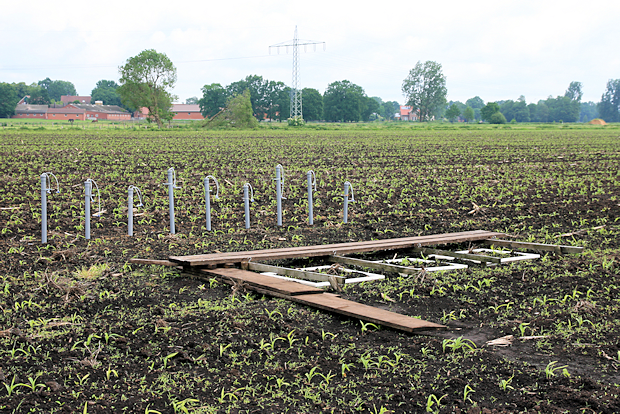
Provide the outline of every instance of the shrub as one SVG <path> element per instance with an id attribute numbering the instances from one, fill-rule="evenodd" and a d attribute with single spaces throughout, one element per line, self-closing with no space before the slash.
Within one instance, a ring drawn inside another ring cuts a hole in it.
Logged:
<path id="1" fill-rule="evenodd" d="M 504 115 L 500 112 L 496 112 L 490 116 L 489 123 L 494 124 L 505 124 L 507 121 Z"/>

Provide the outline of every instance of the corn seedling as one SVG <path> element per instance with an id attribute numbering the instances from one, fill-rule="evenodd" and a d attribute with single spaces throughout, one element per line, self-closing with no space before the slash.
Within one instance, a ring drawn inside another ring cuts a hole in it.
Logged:
<path id="1" fill-rule="evenodd" d="M 555 366 L 555 364 L 559 361 L 552 361 L 545 367 L 545 372 L 547 379 L 549 379 L 556 376 L 556 371 L 563 369 L 566 371 L 567 365 L 561 366 Z"/>
<path id="2" fill-rule="evenodd" d="M 463 395 L 463 401 L 465 402 L 469 401 L 470 403 L 474 404 L 474 402 L 475 401 L 471 400 L 470 395 L 471 393 L 475 393 L 475 390 L 468 384 L 466 384 L 464 388 Z"/>
<path id="3" fill-rule="evenodd" d="M 307 380 L 307 383 L 310 384 L 312 380 L 315 376 L 319 375 L 318 371 L 317 373 L 318 367 L 316 366 L 312 368 L 311 369 L 309 372 L 304 374 Z"/>
<path id="4" fill-rule="evenodd" d="M 169 360 L 173 358 L 179 353 L 176 352 L 174 352 L 162 358 L 163 366 L 164 369 L 166 369 L 168 365 Z"/>
<path id="5" fill-rule="evenodd" d="M 10 385 L 5 382 L 3 383 L 7 391 L 8 396 L 11 397 L 11 396 L 17 387 L 23 385 L 21 384 L 15 384 L 15 382 L 16 376 L 14 375 Z"/>
<path id="6" fill-rule="evenodd" d="M 322 330 L 321 334 L 322 336 L 322 340 L 325 341 L 325 338 L 328 336 L 330 336 L 332 340 L 333 339 L 339 334 L 335 334 Z"/>
<path id="7" fill-rule="evenodd" d="M 440 404 L 441 400 L 447 396 L 447 394 L 442 396 L 441 398 L 437 398 L 436 394 L 432 394 L 428 396 L 427 401 L 426 408 L 426 412 L 433 413 L 439 413 L 441 405 Z M 436 405 L 436 408 L 432 408 L 435 407 Z"/>
<path id="8" fill-rule="evenodd" d="M 370 328 L 374 328 L 375 330 L 379 330 L 380 328 L 380 326 L 376 324 L 368 322 L 369 323 L 366 323 L 361 320 L 360 321 L 362 334 L 365 334 Z"/>

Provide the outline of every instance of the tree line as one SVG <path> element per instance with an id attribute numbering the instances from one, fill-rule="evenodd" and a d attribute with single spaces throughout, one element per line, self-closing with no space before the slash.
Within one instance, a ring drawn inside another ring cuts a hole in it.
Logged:
<path id="1" fill-rule="evenodd" d="M 302 88 L 302 118 L 307 121 L 314 121 L 323 120 L 337 122 L 347 122 L 370 121 L 381 119 L 393 119 L 395 114 L 399 109 L 399 103 L 391 101 L 384 103 L 380 97 L 368 97 L 362 87 L 354 84 L 347 80 L 330 83 L 324 94 L 313 88 Z M 241 94 L 245 89 L 249 91 L 254 114 L 258 120 L 268 119 L 278 121 L 289 119 L 292 89 L 280 81 L 272 81 L 257 75 L 249 75 L 243 79 L 224 86 L 219 83 L 203 85 L 201 98 L 191 98 L 185 103 L 199 103 L 203 116 L 211 117 L 218 113 L 224 107 L 226 102 L 230 97 Z"/>
<path id="2" fill-rule="evenodd" d="M 76 89 L 72 82 L 61 80 L 51 80 L 49 77 L 45 79 L 28 85 L 24 82 L 14 83 L 6 83 L 0 82 L 0 118 L 8 118 L 14 115 L 16 106 L 21 99 L 25 98 L 26 104 L 39 105 L 52 105 L 61 103 L 61 96 L 78 96 Z M 114 80 L 101 80 L 96 83 L 95 87 L 91 92 L 91 101 L 102 101 L 106 105 L 115 105 L 130 111 L 136 110 L 132 106 L 123 104 L 120 95 L 117 91 L 118 85 Z"/>
<path id="3" fill-rule="evenodd" d="M 447 119 L 451 121 L 484 121 L 492 123 L 519 122 L 584 122 L 600 117 L 607 122 L 620 122 L 620 79 L 610 79 L 599 103 L 581 101 L 583 95 L 581 82 L 571 82 L 565 94 L 528 104 L 523 95 L 517 99 L 485 103 L 478 95 L 464 102 L 447 101 L 446 79 L 439 62 L 417 62 L 404 80 L 401 89 L 407 104 L 417 115 L 420 121 Z M 176 68 L 166 55 L 150 48 L 131 58 L 119 68 L 120 84 L 112 80 L 99 80 L 91 93 L 92 100 L 119 106 L 131 111 L 144 107 L 148 109 L 148 119 L 160 125 L 174 116 L 170 110 L 173 101 L 177 99 L 171 92 L 176 81 Z M 347 80 L 331 82 L 323 94 L 312 88 L 304 88 L 301 92 L 303 101 L 302 108 L 303 118 L 308 121 L 351 122 L 385 120 L 392 120 L 401 108 L 397 101 L 384 102 L 381 98 L 368 96 L 362 87 Z M 292 89 L 280 81 L 269 80 L 257 75 L 249 75 L 243 79 L 225 86 L 218 83 L 205 84 L 201 90 L 203 96 L 186 99 L 186 103 L 199 105 L 203 116 L 211 118 L 223 110 L 231 99 L 248 91 L 252 112 L 256 119 L 281 121 L 289 118 Z M 28 95 L 27 103 L 47 105 L 59 102 L 61 95 L 78 95 L 72 82 L 46 79 L 30 85 L 23 83 L 0 83 L 0 117 L 11 117 L 18 101 Z"/>
<path id="4" fill-rule="evenodd" d="M 449 121 L 454 121 L 458 118 L 467 121 L 484 121 L 492 123 L 521 122 L 587 122 L 600 116 L 608 122 L 615 122 L 612 111 L 601 110 L 602 105 L 591 102 L 580 102 L 583 95 L 581 82 L 571 82 L 564 95 L 555 97 L 550 96 L 544 100 L 540 100 L 536 103 L 527 104 L 524 96 L 520 96 L 516 101 L 510 100 L 490 102 L 485 105 L 483 100 L 477 96 L 466 101 L 466 103 L 450 101 L 445 108 L 445 116 Z M 605 103 L 605 98 L 601 101 Z"/>

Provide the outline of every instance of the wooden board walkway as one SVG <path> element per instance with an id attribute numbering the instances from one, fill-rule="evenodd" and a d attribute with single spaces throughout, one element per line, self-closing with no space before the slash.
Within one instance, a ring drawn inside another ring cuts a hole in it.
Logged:
<path id="1" fill-rule="evenodd" d="M 223 264 L 235 264 L 250 260 L 254 261 L 288 259 L 292 258 L 325 256 L 398 249 L 475 241 L 480 241 L 505 236 L 501 233 L 479 230 L 464 232 L 412 237 L 356 242 L 286 248 L 258 250 L 241 252 L 233 252 L 183 256 L 170 256 L 169 260 L 185 267 L 203 266 Z"/>
<path id="2" fill-rule="evenodd" d="M 324 290 L 310 286 L 269 276 L 265 276 L 255 272 L 232 268 L 218 268 L 210 270 L 206 269 L 201 269 L 202 272 L 216 276 L 229 281 L 241 282 L 251 287 L 274 292 L 289 296 L 316 294 L 323 294 Z"/>
<path id="3" fill-rule="evenodd" d="M 261 275 L 253 272 L 234 268 L 218 268 L 216 269 L 198 269 L 201 274 L 218 277 L 232 283 L 244 283 L 248 289 L 267 295 L 287 299 L 291 301 L 354 318 L 408 332 L 442 329 L 447 327 L 420 319 L 347 300 L 337 296 L 312 287 L 305 286 L 295 282 L 283 280 Z"/>

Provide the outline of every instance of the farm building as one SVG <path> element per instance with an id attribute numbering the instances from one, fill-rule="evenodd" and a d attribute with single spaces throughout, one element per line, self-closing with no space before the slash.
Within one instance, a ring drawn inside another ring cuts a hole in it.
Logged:
<path id="1" fill-rule="evenodd" d="M 396 119 L 400 119 L 402 121 L 417 121 L 418 119 L 418 115 L 417 111 L 413 111 L 411 107 L 402 105 L 400 107 L 400 111 L 395 116 Z"/>
<path id="2" fill-rule="evenodd" d="M 32 105 L 21 103 L 16 106 L 14 118 L 48 119 L 55 120 L 100 120 L 127 121 L 131 120 L 131 114 L 122 108 L 114 105 L 69 104 L 62 107 L 49 107 L 46 105 Z"/>
<path id="3" fill-rule="evenodd" d="M 200 106 L 197 104 L 173 104 L 171 110 L 171 111 L 176 113 L 173 118 L 175 120 L 203 120 L 204 118 L 200 111 Z M 147 108 L 142 108 L 133 114 L 134 118 L 139 119 L 145 119 L 149 112 Z"/>
<path id="4" fill-rule="evenodd" d="M 43 119 L 47 119 L 47 113 L 48 109 L 49 109 L 47 105 L 32 105 L 24 103 L 21 103 L 16 106 L 15 115 L 11 116 L 14 118 L 20 118 Z"/>

